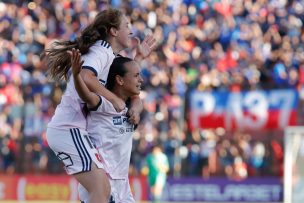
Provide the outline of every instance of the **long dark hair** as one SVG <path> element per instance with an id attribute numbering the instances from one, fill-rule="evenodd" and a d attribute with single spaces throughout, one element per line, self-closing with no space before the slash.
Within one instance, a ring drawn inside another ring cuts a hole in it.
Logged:
<path id="1" fill-rule="evenodd" d="M 127 73 L 126 66 L 125 68 L 125 63 L 132 61 L 134 61 L 130 58 L 124 57 L 123 56 L 119 56 L 114 59 L 110 67 L 110 68 L 107 80 L 106 87 L 110 91 L 115 87 L 116 81 L 115 77 L 118 75 L 122 77 Z"/>
<path id="2" fill-rule="evenodd" d="M 120 10 L 109 8 L 98 13 L 95 18 L 93 22 L 89 25 L 81 32 L 81 36 L 74 41 L 55 41 L 51 49 L 46 49 L 44 54 L 43 54 L 46 58 L 46 63 L 49 69 L 48 73 L 50 77 L 54 79 L 55 81 L 60 80 L 68 81 L 68 72 L 71 66 L 71 62 L 70 57 L 67 51 L 74 48 L 79 49 L 81 54 L 86 54 L 94 43 L 99 40 L 107 40 L 109 32 L 112 27 L 119 29 L 119 28 L 123 14 Z"/>

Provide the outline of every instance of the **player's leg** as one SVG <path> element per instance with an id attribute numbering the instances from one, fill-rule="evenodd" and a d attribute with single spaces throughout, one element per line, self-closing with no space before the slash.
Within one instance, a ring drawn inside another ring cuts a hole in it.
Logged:
<path id="1" fill-rule="evenodd" d="M 83 185 L 79 184 L 78 186 L 78 190 L 80 201 L 82 203 L 88 203 L 89 201 L 90 194 L 89 193 Z M 113 193 L 112 194 L 113 190 L 112 181 L 109 177 L 107 177 L 110 183 L 110 186 L 111 194 L 108 200 L 107 199 L 107 203 L 118 203 L 115 200 L 116 196 L 114 197 L 114 193 L 116 194 L 115 192 Z"/>
<path id="2" fill-rule="evenodd" d="M 156 182 L 156 176 L 151 176 L 150 174 L 148 181 L 149 184 L 150 198 L 153 202 L 155 198 L 154 195 L 155 191 L 154 193 L 155 188 L 154 190 Z"/>
<path id="3" fill-rule="evenodd" d="M 135 203 L 135 201 L 132 193 L 131 190 L 128 178 L 126 179 L 111 179 L 109 176 L 109 180 L 111 185 L 111 197 L 109 201 L 109 203 Z"/>
<path id="4" fill-rule="evenodd" d="M 71 129 L 67 130 L 62 130 L 47 128 L 47 140 L 49 145 L 59 159 L 64 163 L 67 174 L 72 175 L 85 187 L 89 194 L 89 199 L 87 203 L 108 203 L 108 200 L 110 192 L 110 187 L 107 176 L 103 169 L 103 165 L 99 158 L 98 152 L 87 135 L 87 133 L 76 128 Z"/>
<path id="5" fill-rule="evenodd" d="M 92 168 L 91 171 L 72 175 L 79 181 L 79 183 L 87 190 L 88 194 L 88 201 L 84 203 L 108 203 L 110 196 L 111 189 L 110 186 L 108 178 L 106 174 L 103 169 L 98 169 L 95 164 L 92 164 Z"/>
<path id="6" fill-rule="evenodd" d="M 156 179 L 155 185 L 154 186 L 152 190 L 153 190 L 154 201 L 158 202 L 159 201 L 161 200 L 163 190 L 165 185 L 166 179 L 165 175 L 159 174 Z"/>
<path id="7" fill-rule="evenodd" d="M 83 137 L 83 142 L 86 150 L 92 160 L 90 170 L 84 173 L 78 173 L 73 175 L 86 190 L 88 193 L 88 197 L 86 202 L 84 203 L 108 203 L 108 202 L 110 195 L 111 189 L 108 177 L 106 173 L 103 168 L 105 168 L 104 167 L 101 161 L 98 151 L 95 147 L 95 146 L 92 142 L 90 137 L 85 134 L 83 134 L 82 139 Z"/>

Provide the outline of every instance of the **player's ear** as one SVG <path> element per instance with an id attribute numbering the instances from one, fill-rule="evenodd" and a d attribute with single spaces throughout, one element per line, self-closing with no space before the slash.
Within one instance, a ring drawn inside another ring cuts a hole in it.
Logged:
<path id="1" fill-rule="evenodd" d="M 121 86 L 124 84 L 124 81 L 122 77 L 118 75 L 116 75 L 115 78 L 117 84 Z"/>
<path id="2" fill-rule="evenodd" d="M 114 27 L 111 27 L 110 29 L 110 33 L 111 35 L 116 37 L 118 32 L 118 29 Z"/>

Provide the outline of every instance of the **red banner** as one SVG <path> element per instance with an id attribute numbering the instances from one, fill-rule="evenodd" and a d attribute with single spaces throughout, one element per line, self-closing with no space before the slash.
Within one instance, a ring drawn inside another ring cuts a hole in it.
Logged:
<path id="1" fill-rule="evenodd" d="M 28 176 L 24 177 L 21 177 L 18 182 L 18 200 L 74 200 L 78 200 L 77 187 L 78 182 L 74 179 L 68 176 Z"/>
<path id="2" fill-rule="evenodd" d="M 148 200 L 148 187 L 146 177 L 140 176 L 142 177 L 130 177 L 130 186 L 134 196 L 134 199 L 138 201 Z"/>
<path id="3" fill-rule="evenodd" d="M 298 93 L 294 90 L 289 89 L 285 90 L 257 91 L 239 92 L 200 92 L 196 91 L 192 92 L 190 102 L 191 111 L 190 114 L 190 128 L 216 128 L 221 127 L 229 130 L 238 129 L 253 130 L 276 129 L 283 129 L 288 126 L 297 125 L 297 111 L 299 99 Z"/>
<path id="4" fill-rule="evenodd" d="M 16 199 L 17 195 L 17 189 L 16 191 L 17 186 L 18 178 L 17 176 L 0 176 L 0 200 L 11 200 Z"/>
<path id="5" fill-rule="evenodd" d="M 78 184 L 77 180 L 70 176 L 64 175 L 55 176 L 53 175 L 43 175 L 35 176 L 31 175 L 25 176 L 8 176 L 0 175 L 0 200 L 37 200 L 44 201 L 51 200 L 55 200 L 78 201 L 78 189 L 77 191 Z M 134 195 L 134 197 L 137 201 L 146 200 L 148 199 L 148 189 L 147 182 L 145 177 L 130 177 L 130 185 Z"/>
<path id="6" fill-rule="evenodd" d="M 65 175 L 59 176 L 3 176 L 3 174 L 0 178 L 0 200 L 78 200 L 77 187 L 77 181 L 73 178 Z"/>

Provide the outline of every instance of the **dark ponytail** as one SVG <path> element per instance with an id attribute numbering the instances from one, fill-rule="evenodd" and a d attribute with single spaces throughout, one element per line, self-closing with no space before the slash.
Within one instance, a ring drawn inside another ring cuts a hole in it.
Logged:
<path id="1" fill-rule="evenodd" d="M 91 46 L 99 40 L 107 40 L 109 34 L 109 30 L 113 27 L 118 29 L 120 25 L 123 13 L 119 10 L 110 8 L 111 9 L 104 10 L 98 13 L 93 22 L 89 25 L 81 32 L 81 36 L 74 41 L 56 41 L 53 43 L 51 48 L 45 50 L 44 56 L 46 60 L 47 67 L 49 68 L 48 73 L 50 77 L 56 81 L 61 80 L 68 81 L 68 73 L 71 66 L 71 62 L 70 57 L 67 51 L 74 49 L 79 49 L 82 55 L 88 53 Z"/>

